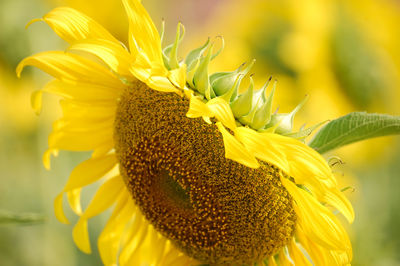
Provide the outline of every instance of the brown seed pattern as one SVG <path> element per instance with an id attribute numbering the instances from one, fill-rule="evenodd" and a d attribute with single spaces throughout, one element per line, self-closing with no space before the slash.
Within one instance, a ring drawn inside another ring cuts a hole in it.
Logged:
<path id="1" fill-rule="evenodd" d="M 217 265 L 236 265 L 251 264 L 274 254 L 289 242 L 294 233 L 296 218 L 292 205 L 292 199 L 279 180 L 280 170 L 265 163 L 258 169 L 252 169 L 225 158 L 222 137 L 215 125 L 208 125 L 201 118 L 194 119 L 185 117 L 189 104 L 188 100 L 172 93 L 163 93 L 152 90 L 139 81 L 133 86 L 124 92 L 120 99 L 117 110 L 114 135 L 116 150 L 120 165 L 121 174 L 134 200 L 147 219 L 166 237 L 170 239 L 176 246 L 188 255 L 206 263 Z"/>

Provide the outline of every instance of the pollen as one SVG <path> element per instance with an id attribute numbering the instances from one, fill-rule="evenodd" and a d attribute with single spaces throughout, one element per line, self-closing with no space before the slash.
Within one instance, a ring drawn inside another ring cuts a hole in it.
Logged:
<path id="1" fill-rule="evenodd" d="M 293 199 L 281 183 L 280 177 L 283 173 L 274 166 L 264 163 L 257 169 L 250 168 L 225 158 L 223 139 L 215 124 L 206 124 L 201 118 L 195 119 L 186 117 L 190 102 L 174 93 L 156 92 L 137 80 L 133 85 L 125 90 L 119 99 L 114 128 L 115 147 L 119 162 L 121 175 L 133 199 L 149 222 L 162 234 L 184 253 L 204 263 L 215 265 L 238 264 L 253 264 L 273 255 L 290 242 L 294 234 L 297 217 L 293 208 Z"/>

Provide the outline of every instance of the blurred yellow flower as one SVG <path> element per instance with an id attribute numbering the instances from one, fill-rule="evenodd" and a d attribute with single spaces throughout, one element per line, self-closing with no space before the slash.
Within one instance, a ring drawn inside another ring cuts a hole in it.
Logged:
<path id="1" fill-rule="evenodd" d="M 248 90 L 239 95 L 237 90 L 242 77 L 246 75 L 252 64 L 239 67 L 236 71 L 208 74 L 208 62 L 220 52 L 213 54 L 214 43 L 207 41 L 205 45 L 190 52 L 184 62 L 177 59 L 178 46 L 183 36 L 183 26 L 179 24 L 175 42 L 162 50 L 160 37 L 151 19 L 139 0 L 122 0 L 129 19 L 129 50 L 95 21 L 71 8 L 56 8 L 42 18 L 57 34 L 71 45 L 66 52 L 42 52 L 24 59 L 17 68 L 18 76 L 26 65 L 33 65 L 56 77 L 41 90 L 33 94 L 33 106 L 38 113 L 41 109 L 41 95 L 45 92 L 61 96 L 62 118 L 53 123 L 53 131 L 49 137 L 49 148 L 44 156 L 44 165 L 50 168 L 50 155 L 57 155 L 59 150 L 82 151 L 93 151 L 91 158 L 78 165 L 73 171 L 66 185 L 55 201 L 56 216 L 62 223 L 69 223 L 62 209 L 63 195 L 67 195 L 70 206 L 80 217 L 73 231 L 74 241 L 82 251 L 89 253 L 88 219 L 99 214 L 115 204 L 114 210 L 98 241 L 99 252 L 105 265 L 117 264 L 136 265 L 142 263 L 168 265 L 219 264 L 245 264 L 266 263 L 273 266 L 277 257 L 281 265 L 292 262 L 301 265 L 322 265 L 347 265 L 352 260 L 352 248 L 346 232 L 331 209 L 339 210 L 351 223 L 354 218 L 352 206 L 340 190 L 329 166 L 322 156 L 299 140 L 305 137 L 304 132 L 293 132 L 293 117 L 302 104 L 288 114 L 271 113 L 273 88 L 268 97 L 265 93 L 269 83 L 262 90 L 254 91 L 251 77 Z M 103 178 L 104 182 L 84 212 L 81 207 L 80 195 L 82 188 Z"/>

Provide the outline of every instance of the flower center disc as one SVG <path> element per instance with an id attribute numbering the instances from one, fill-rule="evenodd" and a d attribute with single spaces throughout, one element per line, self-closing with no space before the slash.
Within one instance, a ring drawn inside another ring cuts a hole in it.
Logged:
<path id="1" fill-rule="evenodd" d="M 280 170 L 270 165 L 265 164 L 258 169 L 252 169 L 225 158 L 222 136 L 215 125 L 206 124 L 201 118 L 197 119 L 187 118 L 186 114 L 189 104 L 188 100 L 173 93 L 163 93 L 152 90 L 141 82 L 137 82 L 122 94 L 117 109 L 114 134 L 116 150 L 120 165 L 120 172 L 135 202 L 150 223 L 181 250 L 188 255 L 202 262 L 212 264 L 252 264 L 274 254 L 289 242 L 294 232 L 296 217 L 292 204 L 292 199 L 280 181 Z"/>

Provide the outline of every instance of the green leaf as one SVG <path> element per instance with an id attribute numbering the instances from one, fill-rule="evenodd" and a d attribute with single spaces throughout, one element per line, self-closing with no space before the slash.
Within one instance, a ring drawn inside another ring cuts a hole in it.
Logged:
<path id="1" fill-rule="evenodd" d="M 39 214 L 31 213 L 13 213 L 8 211 L 2 210 L 0 210 L 0 225 L 7 224 L 18 224 L 23 225 L 32 224 L 36 224 L 45 222 L 46 218 L 45 216 Z"/>
<path id="2" fill-rule="evenodd" d="M 321 153 L 321 154 L 336 148 L 352 143 L 370 138 L 398 134 L 400 134 L 400 116 L 395 116 L 380 114 L 369 114 L 365 112 L 353 112 L 330 122 L 323 127 L 314 137 L 308 145 Z"/>

